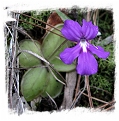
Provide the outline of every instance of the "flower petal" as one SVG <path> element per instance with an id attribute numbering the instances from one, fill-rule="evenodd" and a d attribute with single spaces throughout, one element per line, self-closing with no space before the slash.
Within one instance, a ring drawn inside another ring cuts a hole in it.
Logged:
<path id="1" fill-rule="evenodd" d="M 81 27 L 78 22 L 71 20 L 65 20 L 64 25 L 61 31 L 61 32 L 66 39 L 73 41 L 79 41 L 81 36 L 82 36 Z"/>
<path id="2" fill-rule="evenodd" d="M 89 43 L 88 50 L 89 50 L 94 54 L 95 54 L 100 58 L 104 58 L 105 59 L 109 56 L 110 52 L 106 52 L 101 46 L 94 46 L 90 44 Z"/>
<path id="3" fill-rule="evenodd" d="M 86 30 L 88 25 L 86 20 L 84 19 L 83 18 L 82 29 L 83 35 L 87 34 L 86 33 Z"/>
<path id="4" fill-rule="evenodd" d="M 71 48 L 67 48 L 62 52 L 60 54 L 60 59 L 66 64 L 71 64 L 79 55 L 81 49 L 79 45 L 77 43 L 77 45 Z"/>
<path id="5" fill-rule="evenodd" d="M 87 21 L 83 19 L 82 31 L 84 36 L 87 40 L 90 40 L 95 38 L 98 32 L 98 26 L 93 25 L 91 21 L 89 22 L 87 22 Z"/>
<path id="6" fill-rule="evenodd" d="M 98 64 L 96 60 L 92 54 L 88 51 L 84 53 L 83 52 L 81 53 L 80 54 L 78 58 L 78 64 L 76 70 L 77 68 L 77 73 L 81 75 L 89 75 L 97 73 L 98 68 Z"/>

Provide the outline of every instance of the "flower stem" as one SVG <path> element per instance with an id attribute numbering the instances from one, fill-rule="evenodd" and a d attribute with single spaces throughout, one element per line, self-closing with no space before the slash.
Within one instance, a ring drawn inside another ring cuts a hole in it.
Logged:
<path id="1" fill-rule="evenodd" d="M 78 93 L 78 92 L 80 89 L 79 90 L 80 85 L 81 75 L 78 75 L 78 80 L 76 88 L 74 100 L 76 100 Z"/>
<path id="2" fill-rule="evenodd" d="M 93 102 L 91 96 L 90 88 L 89 81 L 89 76 L 85 76 L 86 85 L 87 89 L 88 95 L 89 100 L 90 108 L 93 108 Z"/>
<path id="3" fill-rule="evenodd" d="M 81 89 L 78 91 L 76 100 L 73 100 L 73 102 L 70 108 L 70 109 L 74 108 L 75 105 L 81 96 L 84 92 L 86 88 L 86 81 L 85 79 L 85 84 L 83 90 Z M 79 79 L 80 79 L 80 78 L 79 77 Z"/>

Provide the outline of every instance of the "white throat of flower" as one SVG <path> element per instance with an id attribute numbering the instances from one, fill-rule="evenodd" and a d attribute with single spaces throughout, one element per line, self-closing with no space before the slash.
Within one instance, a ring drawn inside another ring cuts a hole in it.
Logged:
<path id="1" fill-rule="evenodd" d="M 80 40 L 80 45 L 83 50 L 83 52 L 87 52 L 87 48 L 88 44 L 85 40 L 81 41 Z"/>

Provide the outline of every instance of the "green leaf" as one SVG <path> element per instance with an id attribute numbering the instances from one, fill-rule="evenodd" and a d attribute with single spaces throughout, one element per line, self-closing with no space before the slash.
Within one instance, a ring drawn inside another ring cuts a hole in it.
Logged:
<path id="1" fill-rule="evenodd" d="M 46 92 L 53 98 L 57 97 L 61 92 L 63 88 L 63 84 L 59 83 L 61 82 L 56 81 L 56 80 L 53 76 L 49 71 L 46 70 L 49 68 L 41 67 L 36 67 L 38 68 L 33 68 L 28 70 L 24 75 L 22 78 L 21 85 L 21 92 L 26 100 L 29 101 L 31 101 L 39 96 L 48 97 L 48 94 L 47 96 Z M 60 78 L 56 73 L 54 74 L 59 78 Z"/>
<path id="2" fill-rule="evenodd" d="M 47 77 L 48 74 L 46 68 L 42 67 L 40 68 L 34 68 L 30 69 L 26 72 L 22 78 L 21 85 L 21 91 L 24 97 L 27 101 L 30 101 L 36 98 L 42 94 L 45 90 L 48 85 L 47 82 L 48 81 L 46 77 Z"/>
<path id="3" fill-rule="evenodd" d="M 39 59 L 32 55 L 28 53 L 24 52 L 22 52 L 19 56 L 19 63 L 21 67 L 25 67 L 26 68 L 38 65 L 42 62 L 39 60 Z M 33 52 L 39 55 L 41 55 L 40 48 L 41 48 L 39 43 L 36 41 L 33 42 L 33 41 L 29 39 L 24 39 L 26 40 L 22 40 L 19 44 L 20 48 L 20 51 L 24 50 L 28 50 Z"/>
<path id="4" fill-rule="evenodd" d="M 58 60 L 55 58 L 60 56 L 59 55 L 65 48 L 69 47 L 72 43 L 69 41 L 68 41 L 64 38 L 53 33 L 51 33 L 54 32 L 60 35 L 61 35 L 61 32 L 53 28 L 53 29 L 50 30 L 53 31 L 48 33 L 44 38 L 43 43 L 41 47 L 42 52 L 44 56 L 50 63 L 54 65 L 54 68 L 58 70 L 59 71 L 63 72 L 67 71 L 67 72 L 72 70 L 76 67 L 74 65 L 70 65 L 62 64 L 64 63 L 60 61 L 62 60 Z M 59 29 L 60 31 L 63 26 L 63 24 L 59 24 L 54 27 L 58 29 Z M 68 42 L 65 42 L 66 41 Z M 63 43 L 65 44 L 62 44 Z"/>
<path id="5" fill-rule="evenodd" d="M 51 73 L 48 73 L 48 85 L 45 92 L 44 93 L 42 93 L 42 97 L 48 97 L 47 93 L 49 94 L 52 98 L 55 98 L 60 95 L 61 92 L 63 88 L 63 84 L 61 84 L 60 82 L 56 81 L 56 80 Z M 59 77 L 55 72 L 55 74 L 58 77 Z M 46 93 L 46 92 L 48 92 Z"/>
<path id="6" fill-rule="evenodd" d="M 68 71 L 72 70 L 76 68 L 76 65 L 75 64 L 67 65 L 62 62 L 59 57 L 57 57 L 52 60 L 50 61 L 52 62 L 50 62 L 57 71 L 64 72 L 70 72 Z"/>
<path id="7" fill-rule="evenodd" d="M 63 21 L 63 22 L 68 19 L 71 19 L 69 17 L 59 10 L 56 10 L 56 12 L 60 17 Z"/>
<path id="8" fill-rule="evenodd" d="M 45 58 L 47 59 L 51 58 L 50 57 L 55 51 L 62 43 L 63 42 L 65 41 L 65 38 L 64 38 L 53 33 L 51 33 L 54 32 L 60 35 L 61 35 L 61 32 L 53 28 L 51 30 L 52 32 L 49 32 L 47 34 L 44 38 L 43 43 L 41 47 L 42 52 Z M 62 47 L 54 54 L 57 55 L 66 47 L 66 44 L 62 45 Z M 63 24 L 59 24 L 54 27 L 58 29 L 59 29 L 60 31 L 63 26 Z"/>

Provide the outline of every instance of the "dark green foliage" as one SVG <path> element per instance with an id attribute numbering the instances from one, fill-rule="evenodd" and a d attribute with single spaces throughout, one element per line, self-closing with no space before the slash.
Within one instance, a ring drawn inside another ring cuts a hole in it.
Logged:
<path id="1" fill-rule="evenodd" d="M 46 22 L 50 14 L 50 11 L 40 11 L 42 12 L 38 11 L 40 12 L 36 11 L 32 11 L 28 13 L 23 13 L 37 19 L 41 20 Z M 20 15 L 20 19 L 24 21 L 26 21 L 36 25 L 44 26 L 46 25 L 38 21 L 31 18 L 26 17 L 22 15 Z M 34 28 L 34 26 L 33 25 L 22 22 L 22 23 L 19 24 L 20 26 L 27 30 L 35 29 Z"/>
<path id="2" fill-rule="evenodd" d="M 114 51 L 113 43 L 109 43 L 111 44 L 105 46 L 105 48 L 104 46 L 105 50 L 110 52 L 110 57 L 109 55 L 108 59 L 104 60 L 96 57 L 98 62 L 98 73 L 94 75 L 90 76 L 90 80 L 91 92 L 94 97 L 101 99 L 108 102 L 109 101 L 111 101 L 114 95 L 114 82 L 115 78 L 114 80 L 115 68 L 114 54 L 113 49 Z M 94 105 L 97 106 L 100 104 L 99 102 L 94 100 Z"/>
<path id="3" fill-rule="evenodd" d="M 40 26 L 45 28 L 46 26 L 46 24 L 45 24 L 41 22 L 39 22 L 41 21 L 48 22 L 47 21 L 47 20 L 49 16 L 51 13 L 50 11 L 29 11 L 31 12 L 27 12 L 23 14 L 33 17 L 31 18 L 27 17 L 23 15 L 20 15 L 20 20 L 22 21 L 19 21 L 19 26 L 23 28 L 23 29 L 27 31 L 27 32 L 33 39 L 37 40 L 41 40 L 41 39 L 44 35 L 46 31 L 47 30 L 42 29 L 44 28 L 37 27 Z M 26 39 L 29 37 L 25 38 Z M 35 19 L 39 19 L 37 20 Z M 39 21 L 38 20 L 39 20 L 41 20 Z"/>
<path id="4" fill-rule="evenodd" d="M 106 39 L 105 38 L 113 33 L 113 14 L 111 10 L 100 10 L 99 12 L 98 23 L 97 23 L 101 33 L 102 33 L 102 39 Z"/>

